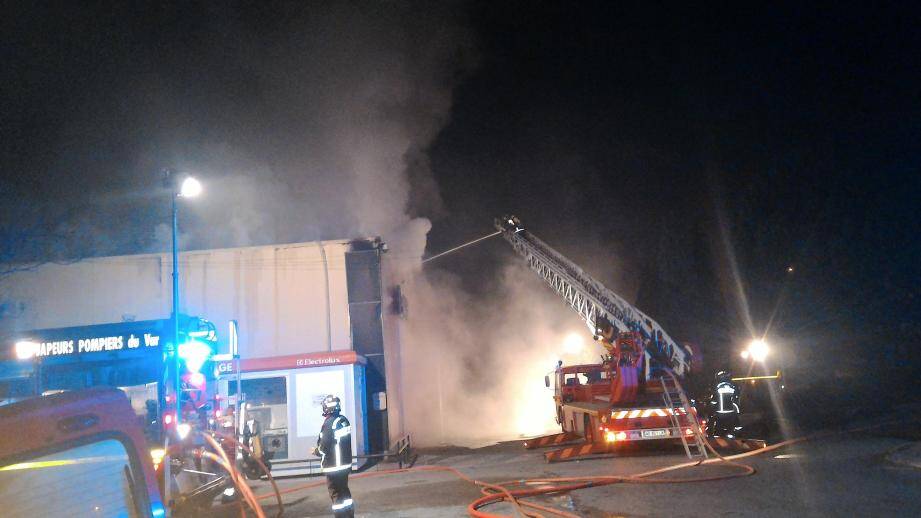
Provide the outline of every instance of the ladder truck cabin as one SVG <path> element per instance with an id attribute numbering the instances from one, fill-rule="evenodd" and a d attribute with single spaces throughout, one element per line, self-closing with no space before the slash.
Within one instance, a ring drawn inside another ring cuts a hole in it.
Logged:
<path id="1" fill-rule="evenodd" d="M 677 343 L 651 318 L 597 281 L 568 259 L 526 230 L 515 216 L 506 216 L 495 220 L 496 228 L 528 265 L 546 281 L 586 323 L 593 336 L 604 348 L 601 363 L 565 366 L 560 362 L 554 373 L 554 395 L 557 422 L 562 426 L 562 433 L 533 439 L 524 444 L 528 448 L 554 446 L 578 441 L 577 445 L 546 453 L 547 461 L 558 461 L 580 456 L 611 451 L 620 444 L 654 440 L 680 441 L 689 457 L 706 456 L 696 410 L 681 387 L 680 382 L 700 360 L 694 347 Z M 549 375 L 544 382 L 550 386 Z"/>

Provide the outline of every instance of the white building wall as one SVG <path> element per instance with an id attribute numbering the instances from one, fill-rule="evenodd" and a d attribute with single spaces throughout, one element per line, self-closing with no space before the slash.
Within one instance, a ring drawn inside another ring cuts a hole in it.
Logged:
<path id="1" fill-rule="evenodd" d="M 346 240 L 282 245 L 184 252 L 180 254 L 180 312 L 207 318 L 217 326 L 222 352 L 226 351 L 228 321 L 237 320 L 240 327 L 240 354 L 245 357 L 260 357 L 351 348 L 345 264 Z M 171 310 L 171 260 L 169 254 L 150 254 L 89 259 L 69 264 L 49 264 L 0 279 L 0 335 L 9 335 L 26 330 L 119 322 L 127 315 L 139 320 L 168 318 Z"/>

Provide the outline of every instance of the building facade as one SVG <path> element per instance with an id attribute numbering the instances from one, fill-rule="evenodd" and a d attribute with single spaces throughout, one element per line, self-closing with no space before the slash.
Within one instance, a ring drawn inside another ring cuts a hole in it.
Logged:
<path id="1" fill-rule="evenodd" d="M 209 319 L 218 329 L 218 352 L 227 353 L 230 321 L 238 325 L 238 351 L 243 360 L 329 352 L 353 351 L 367 360 L 364 393 L 355 395 L 364 401 L 368 417 L 368 451 L 385 451 L 391 442 L 388 418 L 387 363 L 385 357 L 383 286 L 380 261 L 385 248 L 379 239 L 358 239 L 182 252 L 180 256 L 180 313 Z M 0 338 L 8 351 L 18 336 L 32 330 L 166 319 L 170 317 L 172 300 L 171 276 L 172 270 L 170 254 L 137 255 L 93 258 L 65 264 L 46 264 L 0 278 Z"/>

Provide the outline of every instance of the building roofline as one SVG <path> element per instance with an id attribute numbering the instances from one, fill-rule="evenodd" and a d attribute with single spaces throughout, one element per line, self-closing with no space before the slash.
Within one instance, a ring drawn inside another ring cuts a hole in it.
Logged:
<path id="1" fill-rule="evenodd" d="M 200 253 L 225 252 L 251 250 L 271 248 L 276 249 L 286 249 L 310 247 L 315 247 L 319 244 L 324 245 L 348 245 L 352 243 L 366 241 L 374 241 L 380 237 L 359 237 L 348 239 L 322 240 L 288 243 L 258 245 L 239 247 L 232 247 L 205 249 L 195 249 L 179 250 L 179 256 Z M 4 263 L 10 265 L 35 265 L 35 268 L 50 264 L 68 265 L 81 262 L 98 261 L 117 259 L 126 259 L 157 258 L 169 255 L 171 252 L 167 250 L 162 252 L 149 252 L 145 253 L 102 256 L 93 256 L 50 261 L 19 262 Z"/>

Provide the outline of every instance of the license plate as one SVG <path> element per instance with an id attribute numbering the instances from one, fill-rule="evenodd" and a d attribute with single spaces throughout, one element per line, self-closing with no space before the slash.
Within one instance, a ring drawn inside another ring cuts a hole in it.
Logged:
<path id="1" fill-rule="evenodd" d="M 657 430 L 642 430 L 642 437 L 646 438 L 663 437 L 667 436 L 668 434 L 667 430 L 663 429 Z"/>

